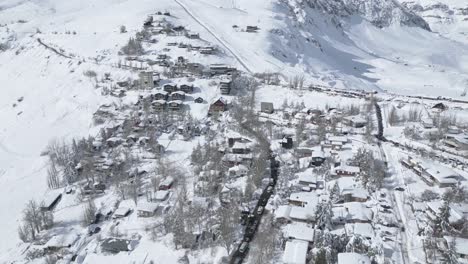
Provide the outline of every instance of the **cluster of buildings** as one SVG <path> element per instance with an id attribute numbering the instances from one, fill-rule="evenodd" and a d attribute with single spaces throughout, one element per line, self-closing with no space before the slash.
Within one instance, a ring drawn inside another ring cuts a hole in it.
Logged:
<path id="1" fill-rule="evenodd" d="M 420 178 L 430 186 L 436 185 L 442 188 L 455 186 L 461 181 L 465 181 L 466 179 L 458 173 L 452 169 L 448 167 L 440 165 L 431 161 L 422 161 L 414 159 L 409 156 L 407 158 L 400 160 L 401 164 L 407 168 L 412 170 L 416 175 L 420 176 Z"/>

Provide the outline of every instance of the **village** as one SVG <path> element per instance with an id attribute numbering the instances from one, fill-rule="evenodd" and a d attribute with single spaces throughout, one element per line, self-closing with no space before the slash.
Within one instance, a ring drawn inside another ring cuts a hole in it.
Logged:
<path id="1" fill-rule="evenodd" d="M 52 142 L 44 153 L 50 160 L 47 183 L 50 189 L 41 201 L 30 201 L 25 207 L 25 216 L 17 231 L 24 244 L 21 258 L 44 263 L 109 263 L 124 257 L 126 263 L 281 263 L 287 264 L 330 263 L 347 264 L 402 263 L 468 263 L 468 141 L 468 104 L 441 99 L 437 101 L 356 90 L 349 91 L 320 87 L 287 78 L 278 73 L 251 74 L 223 62 L 224 49 L 201 38 L 200 34 L 182 25 L 167 10 L 150 15 L 142 24 L 142 28 L 121 50 L 119 68 L 131 72 L 134 78 L 114 78 L 112 73 L 96 74 L 96 84 L 107 99 L 92 116 L 98 134 L 70 142 Z M 254 25 L 232 25 L 239 34 L 255 34 L 262 29 Z"/>

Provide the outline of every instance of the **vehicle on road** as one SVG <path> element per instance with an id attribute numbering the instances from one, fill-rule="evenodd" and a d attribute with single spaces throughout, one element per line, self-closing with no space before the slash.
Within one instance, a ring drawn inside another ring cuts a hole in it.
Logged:
<path id="1" fill-rule="evenodd" d="M 398 191 L 403 191 L 406 190 L 402 187 L 396 187 L 395 190 Z"/>
<path id="2" fill-rule="evenodd" d="M 258 207 L 257 212 L 258 216 L 259 215 L 263 214 L 264 208 L 265 207 L 262 206 Z"/>
<path id="3" fill-rule="evenodd" d="M 249 246 L 249 242 L 244 241 L 244 242 L 241 243 L 238 249 L 239 252 L 242 253 L 243 253 L 247 252 Z"/>

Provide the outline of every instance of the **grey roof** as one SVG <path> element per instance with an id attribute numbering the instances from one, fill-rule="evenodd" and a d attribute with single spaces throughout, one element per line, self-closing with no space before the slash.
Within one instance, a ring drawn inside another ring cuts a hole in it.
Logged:
<path id="1" fill-rule="evenodd" d="M 101 245 L 101 249 L 105 251 L 113 252 L 117 253 L 123 251 L 129 251 L 133 250 L 134 246 L 134 245 L 133 241 L 124 239 L 114 238 L 107 238 L 102 241 Z"/>

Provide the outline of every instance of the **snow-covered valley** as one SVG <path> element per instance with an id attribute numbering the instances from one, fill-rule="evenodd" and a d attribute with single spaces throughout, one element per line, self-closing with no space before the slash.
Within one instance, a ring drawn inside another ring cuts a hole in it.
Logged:
<path id="1" fill-rule="evenodd" d="M 26 253 L 46 245 L 46 241 L 24 243 L 18 236 L 18 228 L 24 220 L 24 208 L 29 199 L 40 201 L 55 191 L 48 187 L 51 142 L 71 143 L 72 139 L 92 137 L 96 140 L 102 136 L 102 130 L 127 120 L 143 118 L 141 102 L 169 84 L 191 84 L 193 91 L 184 93 L 182 108 L 189 109 L 180 116 L 171 114 L 169 124 L 156 132 L 138 132 L 140 137 L 156 138 L 166 153 L 163 162 L 146 148 L 131 148 L 142 160 L 139 166 L 148 172 L 142 186 L 152 186 L 153 173 L 160 177 L 162 165 L 181 170 L 186 179 L 161 202 L 166 208 L 176 207 L 182 196 L 188 196 L 192 207 L 196 202 L 200 169 L 222 170 L 217 166 L 211 167 L 217 158 L 198 168 L 194 164 L 193 151 L 197 146 L 217 142 L 224 159 L 230 155 L 222 144 L 234 134 L 248 138 L 252 145 L 261 145 L 262 140 L 247 134 L 242 122 L 233 112 L 251 96 L 249 111 L 264 112 L 262 102 L 271 102 L 278 111 L 270 115 L 256 115 L 283 167 L 295 167 L 288 184 L 280 185 L 264 209 L 271 215 L 286 202 L 288 194 L 297 190 L 297 181 L 293 176 L 322 174 L 323 170 L 302 167 L 296 148 L 312 147 L 319 125 L 300 121 L 311 117 L 310 109 L 322 109 L 328 121 L 333 119 L 334 111 L 345 112 L 352 106 L 367 107 L 370 93 L 378 92 L 379 105 L 385 102 L 384 111 L 397 107 L 401 117 L 411 113 L 413 106 L 411 95 L 426 112 L 438 98 L 450 107 L 446 112 L 465 135 L 468 111 L 465 103 L 455 103 L 450 100 L 468 101 L 468 4 L 460 0 L 377 1 L 373 0 L 273 0 L 135 0 L 2 0 L 0 6 L 0 206 L 3 213 L 0 222 L 0 263 L 49 263 L 46 257 L 32 258 Z M 123 220 L 107 220 L 100 224 L 102 234 L 115 234 L 116 225 L 125 237 L 140 241 L 133 252 L 107 255 L 98 250 L 102 237 L 90 236 L 80 222 L 83 198 L 78 194 L 84 179 L 71 184 L 61 184 L 59 191 L 73 186 L 74 194 L 66 194 L 54 212 L 56 226 L 40 233 L 46 239 L 69 232 L 80 236 L 79 243 L 70 248 L 77 263 L 181 263 L 222 263 L 237 250 L 218 244 L 187 250 L 174 244 L 172 233 L 154 235 L 165 223 L 160 217 L 153 221 L 137 217 L 138 203 L 150 193 L 147 189 L 134 200 L 119 197 L 119 183 L 94 199 L 96 205 L 109 204 L 116 199 L 135 212 Z M 397 186 L 426 188 L 424 181 L 408 182 L 412 174 L 409 170 L 404 172 L 399 161 L 414 152 L 404 152 L 387 142 L 381 150 L 375 142 L 367 145 L 361 142 L 367 139 L 365 130 L 351 129 L 347 147 L 337 153 L 324 151 L 326 158 L 348 160 L 366 145 L 375 154 L 385 152 Z M 236 74 L 209 76 L 197 67 L 192 75 L 172 71 L 161 65 L 159 55 L 164 53 L 173 67 L 190 61 L 210 70 L 210 65 L 224 64 L 237 69 L 240 76 L 256 77 L 261 84 L 251 95 L 247 81 L 227 95 L 217 86 L 228 78 L 235 78 Z M 379 240 L 379 252 L 374 260 L 398 263 L 425 261 L 422 250 L 409 250 L 409 257 L 402 253 L 398 244 Z M 131 39 L 146 30 L 153 35 L 141 37 L 145 53 L 135 57 L 122 54 L 122 49 Z M 162 78 L 152 91 L 129 88 L 141 79 L 140 72 L 150 70 Z M 415 229 L 418 215 L 410 214 L 405 196 L 421 195 L 408 192 L 391 198 L 401 207 L 396 209 Z M 249 176 L 223 181 L 218 197 L 227 189 L 249 190 L 263 185 L 248 186 Z M 411 143 L 404 134 L 404 125 L 387 126 L 385 136 L 390 140 Z M 329 187 L 317 191 L 319 197 L 327 196 L 334 183 L 345 189 L 360 185 L 340 178 L 330 180 L 323 176 Z M 292 150 L 282 150 L 281 137 L 290 136 L 299 142 L 298 126 L 308 138 Z M 242 255 L 248 263 L 288 263 L 281 257 L 282 249 L 271 252 L 271 262 Z M 414 247 L 421 246 L 422 240 L 415 230 L 401 233 L 397 227 L 395 239 L 413 239 Z M 114 120 L 95 121 L 95 112 L 112 107 Z M 437 150 L 456 159 L 465 158 L 466 154 L 437 145 Z M 211 114 L 213 104 L 222 97 L 227 106 L 228 112 Z M 187 138 L 184 125 L 195 120 L 204 133 L 194 132 Z M 96 159 L 120 156 L 113 146 L 96 155 Z M 370 194 L 365 206 L 374 208 L 382 189 Z M 163 33 L 169 26 L 181 26 L 186 33 Z M 437 144 L 420 138 L 416 147 L 430 148 Z M 385 230 L 375 219 L 370 222 L 377 233 Z M 148 16 L 154 18 L 150 29 L 141 29 Z M 455 168 L 462 178 L 468 175 L 464 168 Z M 255 147 L 252 159 L 263 157 Z M 226 175 L 239 173 L 223 166 Z M 444 188 L 430 187 L 432 191 L 443 194 Z M 427 114 L 422 117 L 436 120 L 437 114 Z M 210 209 L 222 205 L 222 201 L 209 204 Z M 277 80 L 266 79 L 262 74 L 277 76 Z M 333 133 L 339 134 L 335 128 L 328 132 L 326 142 Z M 394 190 L 393 182 L 380 188 Z M 70 258 L 61 256 L 59 260 L 70 264 Z M 350 95 L 342 91 L 356 91 L 357 95 Z M 192 40 L 188 33 L 199 33 Z M 394 252 L 384 257 L 385 249 Z M 181 44 L 193 45 L 185 50 Z M 446 167 L 450 161 L 439 161 Z M 127 83 L 125 88 L 119 88 L 120 83 Z M 153 34 L 155 28 L 164 30 Z"/>

